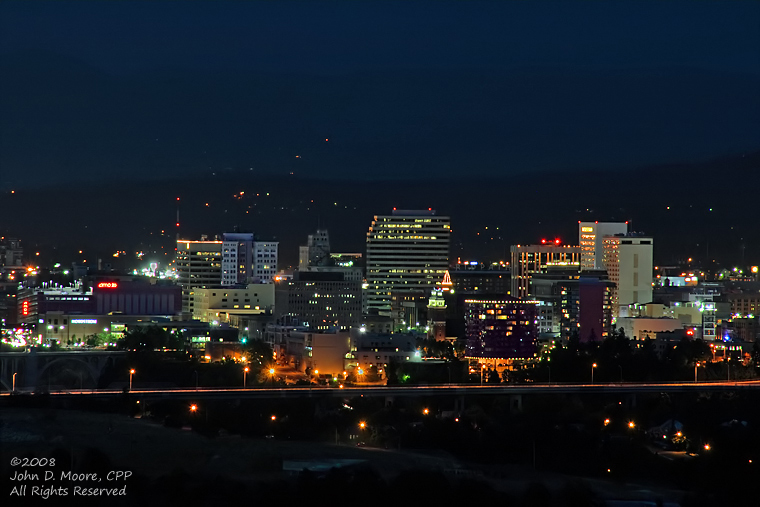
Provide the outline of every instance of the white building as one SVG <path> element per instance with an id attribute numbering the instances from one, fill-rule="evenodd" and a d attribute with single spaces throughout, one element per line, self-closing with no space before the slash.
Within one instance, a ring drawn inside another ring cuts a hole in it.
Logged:
<path id="1" fill-rule="evenodd" d="M 250 284 L 244 287 L 226 287 L 196 288 L 193 292 L 193 319 L 205 322 L 219 322 L 219 313 L 254 314 L 269 313 L 273 311 L 275 297 L 274 284 Z"/>
<path id="2" fill-rule="evenodd" d="M 615 283 L 612 296 L 612 309 L 614 318 L 618 317 L 620 308 L 637 303 L 648 303 L 652 301 L 653 285 L 653 238 L 628 234 L 627 235 L 605 236 L 603 240 L 604 250 L 604 262 L 610 281 Z"/>
<path id="3" fill-rule="evenodd" d="M 259 281 L 262 283 L 272 283 L 277 272 L 278 258 L 278 242 L 266 241 L 257 241 L 254 243 L 253 256 L 253 265 L 252 272 L 254 281 Z"/>
<path id="4" fill-rule="evenodd" d="M 603 257 L 604 248 L 603 241 L 604 236 L 613 236 L 619 234 L 627 234 L 628 230 L 628 223 L 608 222 L 579 222 L 579 244 L 581 248 L 580 266 L 581 270 L 594 270 L 605 269 Z"/>
<path id="5" fill-rule="evenodd" d="M 410 211 L 394 210 L 391 215 L 383 215 L 375 216 L 367 234 L 366 278 L 367 282 L 366 304 L 367 310 L 375 310 L 384 315 L 390 315 L 391 291 L 412 291 L 428 293 L 436 284 L 440 284 L 448 267 L 450 232 L 450 218 L 446 216 L 437 216 L 435 210 Z"/>

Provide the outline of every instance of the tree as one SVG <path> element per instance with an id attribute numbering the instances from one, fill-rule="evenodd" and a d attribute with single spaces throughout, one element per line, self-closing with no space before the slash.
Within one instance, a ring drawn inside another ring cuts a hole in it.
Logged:
<path id="1" fill-rule="evenodd" d="M 377 367 L 374 365 L 370 365 L 365 372 L 365 381 L 370 382 L 376 382 L 380 380 L 380 376 Z"/>
<path id="2" fill-rule="evenodd" d="M 274 363 L 274 353 L 271 346 L 262 340 L 258 339 L 249 339 L 244 346 L 245 353 L 250 362 L 259 366 L 265 367 Z"/>
<path id="3" fill-rule="evenodd" d="M 492 384 L 496 384 L 501 383 L 501 379 L 499 374 L 497 370 L 495 369 L 490 369 L 490 367 L 487 373 L 487 383 Z"/>
<path id="4" fill-rule="evenodd" d="M 397 361 L 392 359 L 385 368 L 385 371 L 388 385 L 399 385 L 399 365 Z"/>
<path id="5" fill-rule="evenodd" d="M 158 326 L 150 326 L 150 327 L 131 330 L 126 332 L 123 339 L 119 341 L 119 348 L 130 350 L 135 350 L 141 352 L 152 351 L 164 349 L 184 349 L 186 346 L 185 340 L 180 332 L 173 333 Z"/>
<path id="6" fill-rule="evenodd" d="M 94 334 L 88 337 L 85 342 L 87 346 L 94 347 L 101 347 L 109 343 L 117 342 L 117 340 L 114 334 L 103 332 L 99 332 L 101 333 Z"/>

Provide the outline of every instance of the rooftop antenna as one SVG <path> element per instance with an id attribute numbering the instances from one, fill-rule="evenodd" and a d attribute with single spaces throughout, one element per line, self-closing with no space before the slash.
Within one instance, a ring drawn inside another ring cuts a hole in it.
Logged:
<path id="1" fill-rule="evenodd" d="M 180 236 L 180 229 L 179 231 L 180 223 L 180 197 L 176 197 L 176 238 L 177 242 L 179 242 Z"/>

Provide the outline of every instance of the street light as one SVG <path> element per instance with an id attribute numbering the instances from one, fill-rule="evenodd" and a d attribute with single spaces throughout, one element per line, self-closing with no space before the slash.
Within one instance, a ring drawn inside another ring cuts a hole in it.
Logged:
<path id="1" fill-rule="evenodd" d="M 270 368 L 269 371 L 271 378 L 272 382 L 272 386 L 274 386 L 274 376 L 275 370 L 274 368 Z"/>
<path id="2" fill-rule="evenodd" d="M 130 369 L 129 374 L 130 372 L 129 383 L 129 389 L 131 392 L 132 388 L 132 377 L 135 373 L 135 371 L 134 369 Z"/>
<path id="3" fill-rule="evenodd" d="M 632 421 L 631 420 L 628 424 L 628 427 L 632 429 L 635 428 L 635 423 Z"/>
<path id="4" fill-rule="evenodd" d="M 362 420 L 359 424 L 360 429 L 362 429 L 362 430 L 366 428 L 366 423 L 363 421 Z"/>
<path id="5" fill-rule="evenodd" d="M 426 415 L 430 414 L 429 413 L 429 409 L 427 408 L 426 408 L 423 410 L 423 414 Z"/>
<path id="6" fill-rule="evenodd" d="M 700 362 L 696 362 L 695 364 L 694 373 L 694 382 L 696 383 L 698 380 L 698 372 L 697 368 L 701 366 Z"/>
<path id="7" fill-rule="evenodd" d="M 246 379 L 248 371 L 249 371 L 249 367 L 246 366 L 244 369 L 244 379 L 243 386 L 245 389 L 246 385 Z"/>
<path id="8" fill-rule="evenodd" d="M 594 370 L 597 366 L 597 364 L 595 363 L 592 364 L 591 373 L 591 382 L 593 385 L 594 381 Z"/>
<path id="9" fill-rule="evenodd" d="M 484 371 L 487 365 L 483 364 L 481 366 L 481 386 L 483 386 Z"/>
<path id="10" fill-rule="evenodd" d="M 12 392 L 15 392 L 15 387 L 17 371 L 13 373 L 12 382 Z"/>
<path id="11" fill-rule="evenodd" d="M 190 407 L 190 411 L 194 413 L 195 412 L 197 411 L 197 405 L 193 404 Z"/>

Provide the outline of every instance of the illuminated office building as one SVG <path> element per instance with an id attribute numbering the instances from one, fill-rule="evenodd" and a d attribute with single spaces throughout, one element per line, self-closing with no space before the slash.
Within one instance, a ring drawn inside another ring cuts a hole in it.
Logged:
<path id="1" fill-rule="evenodd" d="M 628 231 L 628 223 L 604 222 L 579 222 L 579 244 L 581 248 L 580 266 L 581 270 L 594 270 L 605 269 L 603 258 L 603 250 L 604 252 L 603 240 L 604 236 L 613 236 L 619 234 L 626 234 Z"/>
<path id="2" fill-rule="evenodd" d="M 182 288 L 182 311 L 193 314 L 193 303 L 192 292 L 194 287 L 202 287 L 220 285 L 222 277 L 223 242 L 217 240 L 211 241 L 203 240 L 199 241 L 183 240 L 177 240 L 177 246 L 176 267 L 179 284 Z"/>
<path id="3" fill-rule="evenodd" d="M 580 247 L 561 245 L 557 242 L 534 245 L 514 245 L 510 247 L 511 257 L 511 295 L 521 299 L 528 298 L 531 294 L 530 280 L 533 274 L 544 273 L 550 268 L 560 267 L 579 270 Z"/>
<path id="4" fill-rule="evenodd" d="M 367 280 L 366 307 L 369 312 L 377 311 L 381 315 L 391 315 L 391 292 L 404 291 L 430 293 L 436 284 L 440 284 L 448 268 L 450 233 L 450 218 L 446 216 L 438 216 L 435 210 L 410 211 L 394 210 L 391 215 L 383 215 L 375 216 L 367 235 L 366 280 Z"/>
<path id="5" fill-rule="evenodd" d="M 253 263 L 253 253 L 254 237 L 252 233 L 225 233 L 223 236 L 222 253 L 222 259 L 221 284 L 227 286 L 248 283 L 252 278 L 251 268 Z"/>
<path id="6" fill-rule="evenodd" d="M 652 303 L 653 284 L 653 239 L 635 234 L 608 236 L 603 237 L 604 255 L 604 264 L 608 274 L 609 280 L 615 283 L 611 301 L 614 318 L 618 318 L 620 308 L 636 303 Z"/>

